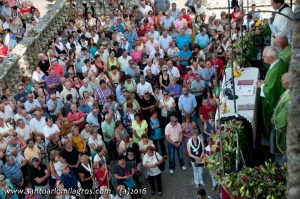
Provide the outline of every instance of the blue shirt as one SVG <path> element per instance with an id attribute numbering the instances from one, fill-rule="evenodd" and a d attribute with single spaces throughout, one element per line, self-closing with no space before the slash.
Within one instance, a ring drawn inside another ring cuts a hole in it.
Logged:
<path id="1" fill-rule="evenodd" d="M 192 52 L 189 50 L 185 52 L 186 51 L 181 50 L 180 52 L 179 50 L 178 58 L 190 58 L 192 56 Z M 183 66 L 187 66 L 188 65 L 188 61 L 180 61 L 180 65 Z"/>
<path id="2" fill-rule="evenodd" d="M 180 95 L 181 93 L 181 86 L 177 84 L 176 84 L 174 88 L 172 85 L 169 85 L 167 88 L 167 89 L 169 93 L 174 93 L 176 95 Z"/>
<path id="3" fill-rule="evenodd" d="M 152 128 L 150 138 L 152 140 L 158 140 L 162 138 L 162 131 L 160 127 L 153 130 Z M 150 119 L 150 125 L 151 127 L 154 126 L 160 125 L 157 117 L 156 120 L 153 121 L 151 117 Z"/>
<path id="4" fill-rule="evenodd" d="M 179 49 L 182 50 L 185 44 L 188 44 L 188 46 L 191 42 L 191 38 L 186 34 L 185 34 L 182 36 L 179 34 L 177 35 L 175 41 L 176 39 L 176 44 Z"/>
<path id="5" fill-rule="evenodd" d="M 183 95 L 180 96 L 178 102 L 178 106 L 180 110 L 185 110 L 187 112 L 191 112 L 193 108 L 196 108 L 197 107 L 197 103 L 196 99 L 194 95 L 189 93 L 187 96 Z M 195 110 L 193 114 L 193 115 L 196 114 Z M 182 111 L 182 115 L 184 116 L 185 115 Z"/>
<path id="6" fill-rule="evenodd" d="M 78 189 L 77 180 L 77 179 L 73 171 L 71 169 L 69 173 L 70 174 L 64 175 L 66 174 L 61 174 L 60 178 L 63 183 L 65 189 Z"/>
<path id="7" fill-rule="evenodd" d="M 134 43 L 137 38 L 137 34 L 136 31 L 132 31 L 130 34 L 129 31 L 126 31 L 124 34 L 124 36 L 128 41 L 131 45 L 132 47 Z"/>
<path id="8" fill-rule="evenodd" d="M 209 42 L 209 38 L 207 34 L 203 35 L 200 33 L 195 37 L 195 43 L 199 45 L 201 48 L 202 49 L 204 49 Z"/>
<path id="9" fill-rule="evenodd" d="M 214 74 L 215 78 L 217 75 L 215 68 L 211 67 L 211 68 L 210 72 L 207 67 L 203 70 L 202 74 L 201 74 L 203 79 L 206 78 L 210 78 L 210 80 L 204 80 L 205 82 L 205 86 L 208 87 L 210 82 L 211 82 L 211 79 Z"/>
<path id="10" fill-rule="evenodd" d="M 84 113 L 90 113 L 91 111 L 91 109 L 89 105 L 87 104 L 83 105 L 85 106 L 79 106 L 78 109 L 79 110 L 83 112 Z"/>

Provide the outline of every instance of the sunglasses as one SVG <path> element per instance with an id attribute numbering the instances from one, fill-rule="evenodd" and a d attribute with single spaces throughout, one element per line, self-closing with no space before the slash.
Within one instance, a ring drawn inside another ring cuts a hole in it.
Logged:
<path id="1" fill-rule="evenodd" d="M 167 72 L 167 70 L 163 70 L 163 72 Z"/>

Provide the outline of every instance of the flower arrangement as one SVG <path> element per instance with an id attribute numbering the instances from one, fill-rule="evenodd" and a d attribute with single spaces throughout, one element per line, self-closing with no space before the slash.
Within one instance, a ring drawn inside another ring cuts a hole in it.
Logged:
<path id="1" fill-rule="evenodd" d="M 287 177 L 287 166 L 281 167 L 277 167 L 274 163 L 270 162 L 265 162 L 265 165 L 253 168 L 245 167 L 240 172 L 236 173 L 231 173 L 227 175 L 223 178 L 222 184 L 226 186 L 231 192 L 231 196 L 236 199 L 243 197 L 250 198 L 264 198 L 268 199 L 283 198 L 285 197 Z"/>
<path id="2" fill-rule="evenodd" d="M 224 173 L 232 173 L 235 169 L 235 163 L 236 155 L 235 157 L 236 149 L 236 140 L 237 142 L 236 136 L 238 133 L 240 147 L 245 146 L 246 140 L 243 130 L 243 126 L 241 122 L 233 120 L 221 124 L 221 132 L 223 148 L 223 157 L 221 157 L 220 150 L 220 136 L 216 130 L 210 137 L 210 143 L 209 143 L 211 151 L 211 155 L 209 157 L 205 157 L 204 160 L 205 165 L 210 169 L 215 176 L 218 181 L 221 181 L 221 176 L 222 172 L 221 163 L 223 160 L 224 168 Z"/>

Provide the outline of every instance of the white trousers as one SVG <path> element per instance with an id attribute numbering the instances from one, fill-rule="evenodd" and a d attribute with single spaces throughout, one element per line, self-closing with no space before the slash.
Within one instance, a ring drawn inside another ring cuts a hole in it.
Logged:
<path id="1" fill-rule="evenodd" d="M 195 163 L 193 162 L 191 162 L 193 170 L 194 180 L 194 181 L 196 185 L 203 184 L 204 184 L 203 179 L 202 172 L 203 174 L 203 167 L 195 167 Z"/>

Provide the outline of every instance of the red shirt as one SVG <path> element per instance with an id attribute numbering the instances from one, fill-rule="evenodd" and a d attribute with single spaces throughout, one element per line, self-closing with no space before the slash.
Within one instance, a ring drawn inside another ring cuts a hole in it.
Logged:
<path id="1" fill-rule="evenodd" d="M 23 16 L 25 13 L 30 13 L 30 7 L 26 8 L 27 9 L 20 8 L 20 12 Z"/>
<path id="2" fill-rule="evenodd" d="M 222 71 L 224 67 L 224 64 L 222 60 L 218 58 L 217 57 L 216 64 L 214 63 L 214 59 L 211 59 L 210 62 L 212 67 L 216 68 L 217 73 L 219 81 L 220 80 L 224 79 L 223 78 L 222 75 Z"/>
<path id="3" fill-rule="evenodd" d="M 80 111 L 76 111 L 78 112 L 74 114 L 71 112 L 69 112 L 67 117 L 68 117 L 69 122 L 77 121 L 78 120 L 83 117 L 84 117 L 84 116 L 83 112 L 79 110 Z M 82 129 L 83 127 L 83 123 L 81 123 L 77 125 L 79 129 Z"/>
<path id="4" fill-rule="evenodd" d="M 64 73 L 64 69 L 62 65 L 58 64 L 56 66 L 52 65 L 50 66 L 48 70 L 54 69 L 56 75 L 60 76 L 58 77 L 63 77 Z"/>
<path id="5" fill-rule="evenodd" d="M 205 106 L 201 106 L 199 109 L 199 115 L 202 115 L 204 119 L 205 120 L 209 119 L 209 114 L 208 116 L 209 112 L 215 112 L 216 110 L 216 108 L 212 106 L 207 107 Z"/>
<path id="6" fill-rule="evenodd" d="M 190 14 L 187 14 L 182 17 L 188 22 L 186 23 L 189 23 L 191 22 L 191 19 L 189 15 Z M 191 24 L 188 24 L 188 27 L 191 28 L 192 27 Z"/>
<path id="7" fill-rule="evenodd" d="M 108 180 L 107 179 L 102 182 L 100 179 L 104 177 L 104 171 L 100 168 L 98 168 L 96 175 L 98 181 L 99 187 L 100 188 L 104 186 L 110 186 L 108 184 Z M 108 174 L 109 176 L 109 173 Z"/>
<path id="8" fill-rule="evenodd" d="M 1 48 L 0 46 L 0 56 L 7 56 L 8 52 L 8 47 L 4 45 L 3 44 Z M 0 61 L 4 60 L 3 59 L 3 57 L 0 57 Z"/>

